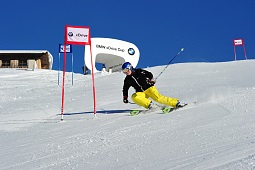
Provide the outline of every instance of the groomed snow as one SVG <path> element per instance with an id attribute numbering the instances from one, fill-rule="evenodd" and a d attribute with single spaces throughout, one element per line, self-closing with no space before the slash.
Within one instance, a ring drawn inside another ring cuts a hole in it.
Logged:
<path id="1" fill-rule="evenodd" d="M 40 70 L 30 71 L 11 69 L 0 69 L 0 169 L 4 170 L 65 169 L 107 170 L 111 169 L 122 170 L 162 169 L 175 170 L 201 170 L 207 169 L 220 170 L 224 169 L 231 170 L 255 170 L 255 80 L 254 76 L 255 70 L 255 60 L 247 60 L 219 63 L 191 63 L 170 65 L 157 81 L 156 86 L 162 94 L 172 97 L 177 97 L 181 101 L 192 103 L 182 110 L 165 115 L 158 112 L 133 117 L 128 114 L 130 110 L 139 107 L 134 104 L 122 104 L 122 89 L 124 73 L 102 74 L 95 74 L 97 101 L 97 120 L 94 116 L 91 75 L 74 74 L 74 85 L 72 86 L 71 73 L 66 73 L 65 94 L 65 110 L 64 121 L 60 121 L 61 99 L 61 85 L 58 85 L 58 72 L 53 70 Z M 162 71 L 165 66 L 146 68 L 153 73 L 155 77 Z M 130 89 L 130 96 L 135 90 Z"/>

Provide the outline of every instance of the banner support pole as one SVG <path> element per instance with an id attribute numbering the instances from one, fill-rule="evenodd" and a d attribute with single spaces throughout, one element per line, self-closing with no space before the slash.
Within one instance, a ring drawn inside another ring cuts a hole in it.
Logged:
<path id="1" fill-rule="evenodd" d="M 73 68 L 73 52 L 72 54 L 72 86 L 73 84 L 74 73 Z"/>
<path id="2" fill-rule="evenodd" d="M 236 48 L 234 44 L 234 61 L 236 61 Z"/>
<path id="3" fill-rule="evenodd" d="M 243 46 L 245 59 L 247 60 L 246 51 L 246 49 L 244 45 Z"/>
<path id="4" fill-rule="evenodd" d="M 58 75 L 58 85 L 60 85 L 60 52 L 59 54 L 59 61 L 58 66 L 59 64 Z"/>

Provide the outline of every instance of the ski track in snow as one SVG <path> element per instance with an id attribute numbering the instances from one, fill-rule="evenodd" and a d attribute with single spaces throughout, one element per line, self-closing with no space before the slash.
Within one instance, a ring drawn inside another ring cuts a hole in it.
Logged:
<path id="1" fill-rule="evenodd" d="M 40 70 L 32 71 L 1 69 L 0 78 L 0 112 L 1 116 L 0 125 L 0 168 L 5 170 L 14 169 L 20 170 L 35 169 L 121 169 L 125 170 L 136 169 L 169 169 L 173 170 L 208 169 L 218 170 L 223 169 L 233 170 L 246 169 L 250 170 L 255 169 L 255 127 L 254 123 L 255 117 L 255 81 L 252 77 L 255 70 L 255 60 L 220 63 L 195 63 L 171 65 L 158 80 L 156 85 L 161 93 L 174 97 L 189 103 L 196 102 L 184 108 L 165 115 L 158 112 L 150 114 L 145 114 L 133 117 L 128 114 L 130 110 L 138 107 L 135 105 L 122 103 L 122 83 L 125 75 L 118 73 L 107 75 L 96 74 L 95 79 L 97 91 L 97 119 L 93 114 L 93 100 L 90 76 L 75 74 L 74 86 L 71 85 L 70 73 L 67 74 L 64 121 L 60 121 L 61 95 L 61 88 L 58 84 L 56 71 Z M 148 68 L 156 75 L 162 70 L 163 66 Z M 134 92 L 130 88 L 130 96 Z M 168 84 L 169 76 L 171 80 Z"/>

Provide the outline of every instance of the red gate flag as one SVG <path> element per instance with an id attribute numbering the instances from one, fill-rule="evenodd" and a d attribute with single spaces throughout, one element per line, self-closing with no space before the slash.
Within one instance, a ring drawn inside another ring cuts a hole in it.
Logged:
<path id="1" fill-rule="evenodd" d="M 244 40 L 241 38 L 237 38 L 239 39 L 233 39 L 234 51 L 234 58 L 236 61 L 236 46 L 243 46 L 245 59 L 247 60 L 246 51 L 244 44 Z"/>
<path id="2" fill-rule="evenodd" d="M 244 44 L 244 43 L 243 39 L 235 39 L 233 40 L 234 46 L 243 46 Z"/>
<path id="3" fill-rule="evenodd" d="M 62 99 L 61 116 L 61 120 L 63 120 L 64 110 L 64 92 L 65 88 L 64 87 L 66 67 L 66 55 L 67 51 L 66 46 L 67 44 L 84 45 L 90 45 L 91 60 L 91 64 L 93 63 L 92 59 L 92 55 L 90 35 L 90 27 L 84 26 L 73 26 L 67 25 L 65 26 L 64 49 L 64 64 L 63 75 L 63 79 L 62 84 L 63 82 L 62 89 Z M 92 82 L 94 101 L 94 115 L 96 118 L 96 93 L 94 79 L 94 75 L 93 66 L 91 72 L 92 78 Z"/>
<path id="4" fill-rule="evenodd" d="M 65 30 L 65 43 L 68 44 L 87 45 L 90 45 L 90 28 L 86 26 L 72 26 L 66 25 Z"/>

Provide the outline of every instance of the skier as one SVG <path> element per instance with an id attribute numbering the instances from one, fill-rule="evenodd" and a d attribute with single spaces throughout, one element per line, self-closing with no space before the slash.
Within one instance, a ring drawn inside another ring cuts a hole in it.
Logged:
<path id="1" fill-rule="evenodd" d="M 156 104 L 152 102 L 149 98 L 151 98 L 155 101 L 164 105 L 173 107 L 174 108 L 182 107 L 186 104 L 181 104 L 177 98 L 171 98 L 163 95 L 159 93 L 155 86 L 154 86 L 156 82 L 153 78 L 153 74 L 150 72 L 146 70 L 133 68 L 133 67 L 130 62 L 125 62 L 122 66 L 123 73 L 127 75 L 126 76 L 124 80 L 123 91 L 123 102 L 125 103 L 129 103 L 128 98 L 128 91 L 131 86 L 136 90 L 136 93 L 132 94 L 131 99 L 137 104 L 147 109 L 154 110 L 159 108 L 159 105 Z"/>

